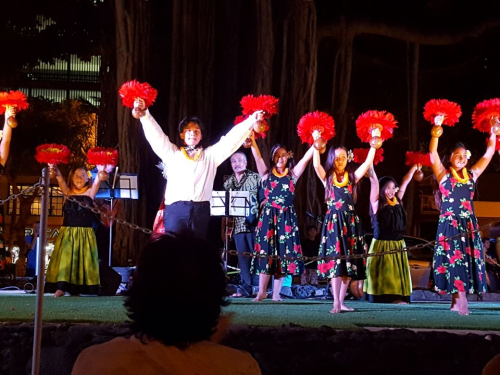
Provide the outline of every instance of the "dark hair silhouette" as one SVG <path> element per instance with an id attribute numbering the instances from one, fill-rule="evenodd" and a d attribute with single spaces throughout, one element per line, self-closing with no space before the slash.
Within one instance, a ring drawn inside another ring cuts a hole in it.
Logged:
<path id="1" fill-rule="evenodd" d="M 226 281 L 218 248 L 209 241 L 191 236 L 187 234 L 177 235 L 167 233 L 153 236 L 140 254 L 132 286 L 124 304 L 132 321 L 132 330 L 135 336 L 160 340 L 163 344 L 184 348 L 193 343 L 209 339 L 214 332 L 221 312 L 221 307 L 228 304 L 225 295 Z"/>

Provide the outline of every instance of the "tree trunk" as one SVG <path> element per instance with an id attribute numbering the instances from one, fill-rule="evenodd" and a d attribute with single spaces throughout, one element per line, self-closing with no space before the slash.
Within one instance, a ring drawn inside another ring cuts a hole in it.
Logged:
<path id="1" fill-rule="evenodd" d="M 114 1 L 114 8 L 116 23 L 116 82 L 118 86 L 132 79 L 136 79 L 143 82 L 146 77 L 146 68 L 149 61 L 149 52 L 150 28 L 148 20 L 150 16 L 150 3 L 145 0 L 138 0 L 130 2 Z M 131 116 L 130 109 L 124 108 L 121 103 L 117 103 L 118 144 L 120 172 L 134 172 L 139 174 L 139 196 L 143 199 L 147 199 L 146 186 L 146 178 L 142 178 L 141 173 L 139 153 L 140 144 L 138 140 L 142 139 L 142 131 L 140 123 Z M 138 239 L 144 236 L 125 225 L 117 225 L 114 242 L 113 264 L 126 265 L 130 260 L 134 260 L 138 250 Z M 140 218 L 137 201 L 128 199 L 123 202 L 123 208 L 117 216 L 132 224 L 144 225 Z"/>
<path id="2" fill-rule="evenodd" d="M 305 114 L 315 109 L 315 90 L 317 67 L 316 18 L 315 2 L 299 0 L 292 0 L 287 3 L 282 26 L 282 43 L 283 47 L 281 61 L 280 94 L 280 114 L 277 119 L 277 123 L 270 131 L 270 138 L 286 145 L 294 152 L 294 157 L 297 162 L 304 154 L 307 148 L 299 144 L 296 127 L 301 117 Z M 299 225 L 303 226 L 304 210 L 311 210 L 315 212 L 322 205 L 316 194 L 312 193 L 317 191 L 317 180 L 313 168 L 309 166 L 299 181 L 297 187 L 298 191 L 309 191 L 309 194 L 296 195 L 295 205 L 298 215 Z"/>

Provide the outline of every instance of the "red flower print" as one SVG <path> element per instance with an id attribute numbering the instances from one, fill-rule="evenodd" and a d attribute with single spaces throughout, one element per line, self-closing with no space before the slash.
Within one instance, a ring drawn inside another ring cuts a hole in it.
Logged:
<path id="1" fill-rule="evenodd" d="M 263 224 L 262 225 L 262 220 L 259 220 L 259 221 L 257 225 L 258 228 L 261 228 Z"/>
<path id="2" fill-rule="evenodd" d="M 453 212 L 449 211 L 445 211 L 447 212 L 443 213 L 443 216 L 452 216 L 453 214 Z"/>
<path id="3" fill-rule="evenodd" d="M 265 198 L 267 201 L 269 193 L 269 189 L 267 187 L 264 191 Z"/>
<path id="4" fill-rule="evenodd" d="M 285 233 L 291 233 L 292 227 L 285 224 Z"/>
<path id="5" fill-rule="evenodd" d="M 276 181 L 272 181 L 271 184 L 271 188 L 273 189 L 277 186 L 277 182 Z"/>
<path id="6" fill-rule="evenodd" d="M 334 231 L 333 230 L 333 226 L 334 228 L 333 221 L 329 221 L 327 225 L 327 228 L 328 232 Z"/>
<path id="7" fill-rule="evenodd" d="M 294 252 L 298 253 L 299 254 L 303 254 L 302 250 L 301 245 L 298 245 L 294 244 Z"/>
<path id="8" fill-rule="evenodd" d="M 290 263 L 288 266 L 288 271 L 293 274 L 294 274 L 296 270 L 296 266 L 297 267 L 295 263 Z"/>
<path id="9" fill-rule="evenodd" d="M 474 196 L 474 192 L 471 192 L 470 200 L 472 201 Z"/>
<path id="10" fill-rule="evenodd" d="M 445 267 L 441 265 L 441 267 L 440 265 L 437 269 L 438 273 L 442 274 L 446 273 L 446 269 L 447 271 L 446 267 Z"/>
<path id="11" fill-rule="evenodd" d="M 255 252 L 258 253 L 261 251 L 261 247 L 260 243 L 256 243 L 254 247 Z"/>
<path id="12" fill-rule="evenodd" d="M 456 279 L 454 281 L 454 285 L 458 290 L 458 292 L 465 292 L 464 284 L 463 281 Z"/>
<path id="13" fill-rule="evenodd" d="M 339 239 L 336 243 L 335 249 L 335 253 L 338 254 L 340 254 L 340 242 Z"/>
<path id="14" fill-rule="evenodd" d="M 348 191 L 351 195 L 353 192 L 352 184 L 349 184 L 347 188 Z"/>
<path id="15" fill-rule="evenodd" d="M 457 228 L 458 224 L 457 220 L 453 220 L 452 222 L 452 226 L 456 228 Z"/>
<path id="16" fill-rule="evenodd" d="M 457 259 L 456 256 L 452 256 L 450 259 L 450 264 L 454 265 Z"/>
<path id="17" fill-rule="evenodd" d="M 266 236 L 268 240 L 269 239 L 272 237 L 273 237 L 274 233 L 274 231 L 275 230 L 271 229 L 267 232 Z"/>
<path id="18" fill-rule="evenodd" d="M 438 239 L 440 243 L 443 247 L 445 251 L 448 251 L 450 248 L 450 246 L 448 242 L 447 241 L 445 236 L 439 236 L 439 239 Z"/>
<path id="19" fill-rule="evenodd" d="M 441 186 L 439 188 L 441 192 L 444 197 L 448 197 L 450 193 L 450 191 L 446 189 L 443 185 L 439 185 Z"/>
<path id="20" fill-rule="evenodd" d="M 273 201 L 272 203 L 272 207 L 274 208 L 281 209 L 281 205 L 280 207 L 276 202 Z"/>
<path id="21" fill-rule="evenodd" d="M 468 255 L 471 255 L 471 248 L 470 247 L 466 247 L 466 249 L 465 250 Z"/>
<path id="22" fill-rule="evenodd" d="M 289 191 L 292 193 L 294 193 L 295 188 L 293 180 L 290 180 L 289 185 Z"/>
<path id="23" fill-rule="evenodd" d="M 347 227 L 345 226 L 343 226 L 342 230 L 344 235 L 348 234 L 347 233 Z"/>
<path id="24" fill-rule="evenodd" d="M 470 201 L 466 201 L 462 202 L 462 207 L 467 210 L 467 211 L 472 212 L 471 204 Z"/>
<path id="25" fill-rule="evenodd" d="M 352 250 L 353 246 L 354 247 L 356 240 L 354 237 L 350 237 L 349 240 L 349 244 Z"/>
<path id="26" fill-rule="evenodd" d="M 481 256 L 481 251 L 478 249 L 474 249 L 474 258 L 475 258 L 479 259 Z"/>
<path id="27" fill-rule="evenodd" d="M 463 257 L 462 252 L 459 250 L 455 250 L 454 255 L 455 258 L 458 259 L 462 259 Z"/>
<path id="28" fill-rule="evenodd" d="M 318 264 L 318 271 L 322 274 L 326 273 L 327 271 L 326 267 L 326 263 L 322 263 Z"/>
<path id="29" fill-rule="evenodd" d="M 340 209 L 342 206 L 344 204 L 340 201 L 336 201 L 335 203 L 335 207 L 336 209 Z"/>

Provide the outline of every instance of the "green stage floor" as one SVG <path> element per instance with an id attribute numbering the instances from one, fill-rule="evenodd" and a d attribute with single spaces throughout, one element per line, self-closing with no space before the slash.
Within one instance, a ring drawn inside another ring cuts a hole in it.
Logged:
<path id="1" fill-rule="evenodd" d="M 279 327 L 290 323 L 306 327 L 320 327 L 324 325 L 337 329 L 356 330 L 366 328 L 401 328 L 443 330 L 483 331 L 500 332 L 500 302 L 470 302 L 471 316 L 461 316 L 454 312 L 449 311 L 450 302 L 415 302 L 409 305 L 373 304 L 364 301 L 352 300 L 346 301 L 347 305 L 356 309 L 355 312 L 336 314 L 328 313 L 332 306 L 332 300 L 288 300 L 279 303 L 269 300 L 258 303 L 241 298 L 231 300 L 231 304 L 223 310 L 228 313 L 234 313 L 233 324 L 243 325 Z M 127 319 L 126 312 L 123 306 L 123 297 L 70 297 L 54 298 L 46 293 L 44 300 L 43 321 L 49 323 L 63 322 L 74 323 L 124 323 Z M 0 321 L 14 323 L 33 322 L 37 297 L 33 294 L 0 292 Z M 165 304 L 167 309 L 170 301 L 166 300 Z"/>

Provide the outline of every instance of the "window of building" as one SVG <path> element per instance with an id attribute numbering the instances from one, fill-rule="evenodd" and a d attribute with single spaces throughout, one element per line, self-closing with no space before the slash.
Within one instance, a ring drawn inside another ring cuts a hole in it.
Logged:
<path id="1" fill-rule="evenodd" d="M 49 209 L 48 216 L 63 216 L 63 210 L 62 212 L 63 202 L 64 198 L 61 191 L 60 191 L 59 187 L 50 187 L 49 194 Z M 38 194 L 35 198 L 31 207 L 31 214 L 38 217 L 41 213 L 42 190 L 39 188 Z M 20 214 L 20 205 L 18 200 L 9 200 L 8 213 L 11 214 L 15 208 L 17 216 Z M 24 191 L 33 185 L 18 185 L 20 191 Z M 9 194 L 11 195 L 15 194 L 13 190 L 12 186 L 9 186 Z M 27 195 L 32 195 L 34 191 L 30 191 Z"/>

